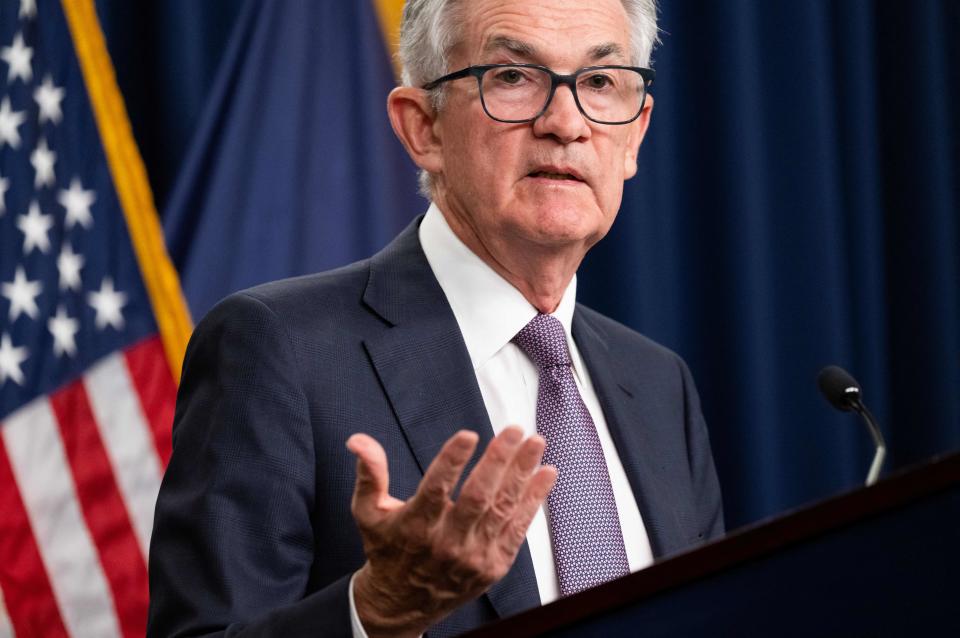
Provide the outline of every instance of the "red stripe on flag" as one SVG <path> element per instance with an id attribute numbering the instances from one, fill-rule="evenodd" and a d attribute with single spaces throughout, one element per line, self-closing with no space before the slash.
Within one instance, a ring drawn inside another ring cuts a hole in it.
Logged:
<path id="1" fill-rule="evenodd" d="M 34 537 L 27 513 L 19 492 L 2 437 L 0 437 L 0 528 L 0 582 L 8 614 L 16 636 L 67 636 L 51 585 Z"/>
<path id="2" fill-rule="evenodd" d="M 146 339 L 125 351 L 125 360 L 141 403 L 144 415 L 150 425 L 157 451 L 164 469 L 168 464 L 172 449 L 172 426 L 174 414 L 177 388 L 166 358 L 162 342 L 159 336 Z"/>
<path id="3" fill-rule="evenodd" d="M 97 549 L 104 572 L 111 589 L 122 634 L 127 637 L 143 636 L 146 629 L 148 598 L 147 572 L 145 563 L 90 407 L 89 401 L 81 381 L 76 381 L 50 396 L 50 403 L 57 420 L 85 520 Z"/>

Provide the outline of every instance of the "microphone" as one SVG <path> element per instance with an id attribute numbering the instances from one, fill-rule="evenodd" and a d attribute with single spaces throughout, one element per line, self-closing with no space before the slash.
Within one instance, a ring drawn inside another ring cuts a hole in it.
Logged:
<path id="1" fill-rule="evenodd" d="M 841 411 L 855 411 L 862 417 L 873 439 L 876 450 L 875 455 L 866 479 L 866 486 L 870 486 L 877 482 L 886 454 L 886 445 L 882 434 L 872 414 L 862 402 L 862 391 L 856 380 L 845 370 L 839 366 L 831 365 L 820 371 L 817 380 L 820 391 L 830 404 Z"/>

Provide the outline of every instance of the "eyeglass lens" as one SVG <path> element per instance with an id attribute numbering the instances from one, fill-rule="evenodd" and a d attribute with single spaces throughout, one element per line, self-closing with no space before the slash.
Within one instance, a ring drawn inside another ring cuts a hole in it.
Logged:
<path id="1" fill-rule="evenodd" d="M 550 96 L 551 76 L 545 70 L 529 67 L 507 67 L 490 68 L 481 78 L 481 93 L 487 113 L 495 119 L 512 121 L 533 119 L 544 109 Z M 633 119 L 640 112 L 646 88 L 641 74 L 628 69 L 599 68 L 586 71 L 576 78 L 576 91 L 581 107 L 587 116 L 599 122 L 619 123 Z"/>

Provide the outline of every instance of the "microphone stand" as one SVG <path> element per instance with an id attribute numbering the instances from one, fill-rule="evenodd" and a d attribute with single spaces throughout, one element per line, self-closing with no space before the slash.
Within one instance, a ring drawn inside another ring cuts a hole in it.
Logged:
<path id="1" fill-rule="evenodd" d="M 865 485 L 870 486 L 876 483 L 879 477 L 880 471 L 885 459 L 886 453 L 886 447 L 884 438 L 880 430 L 874 417 L 867 407 L 857 398 L 850 402 L 852 407 L 863 419 L 873 439 L 876 449 L 874 457 L 866 479 Z"/>

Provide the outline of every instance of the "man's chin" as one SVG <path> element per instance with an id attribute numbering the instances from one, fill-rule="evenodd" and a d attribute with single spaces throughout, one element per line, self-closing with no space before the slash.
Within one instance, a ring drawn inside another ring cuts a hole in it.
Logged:
<path id="1" fill-rule="evenodd" d="M 600 221 L 594 208 L 558 205 L 553 207 L 546 203 L 537 207 L 537 210 L 530 215 L 531 224 L 526 234 L 539 245 L 559 249 L 567 247 L 584 250 L 598 241 L 606 233 L 606 226 Z"/>

